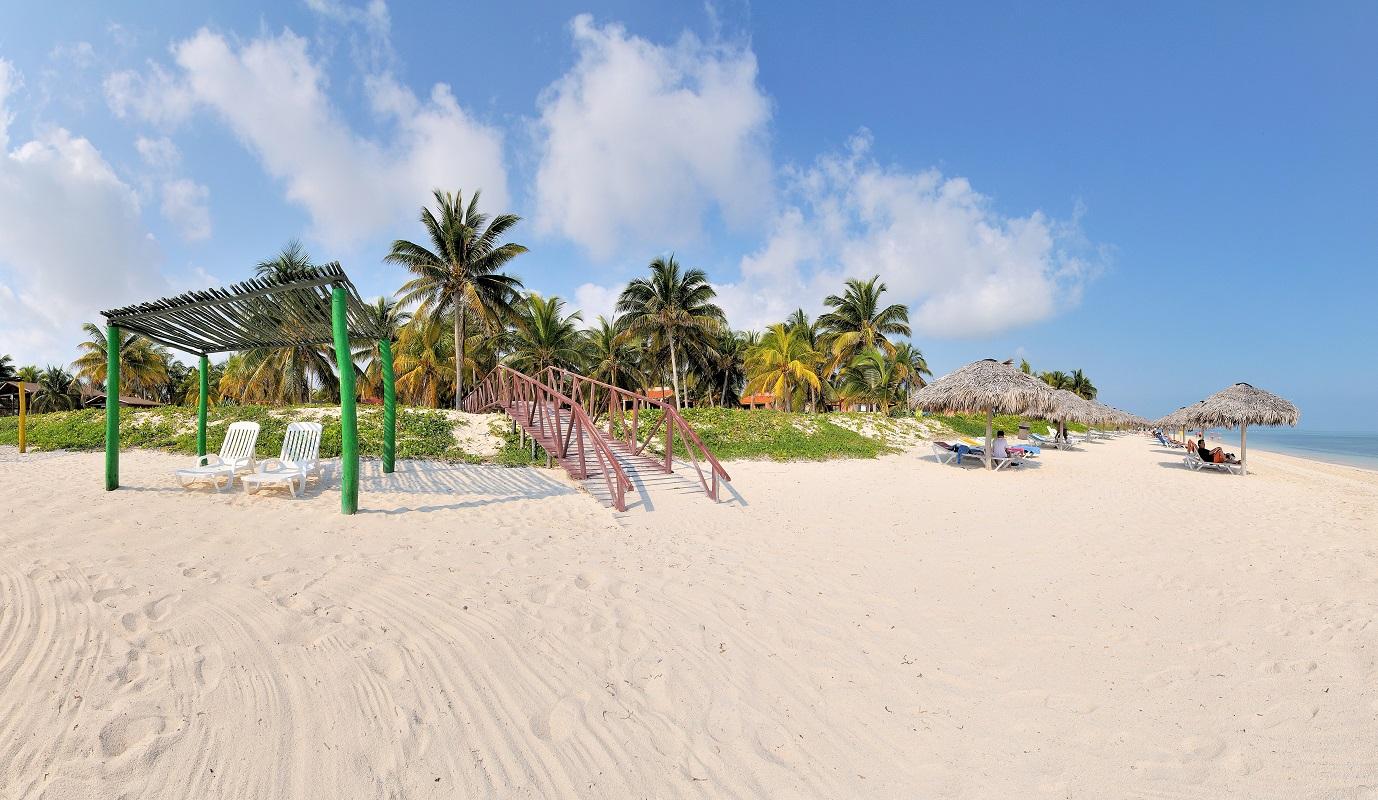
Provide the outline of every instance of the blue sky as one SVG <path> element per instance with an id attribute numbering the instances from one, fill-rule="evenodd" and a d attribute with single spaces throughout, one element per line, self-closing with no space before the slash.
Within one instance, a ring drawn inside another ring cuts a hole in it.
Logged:
<path id="1" fill-rule="evenodd" d="M 1378 165 L 1378 6 L 1368 2 L 1265 8 L 1253 4 L 1163 5 L 1126 10 L 951 4 L 762 3 L 399 4 L 315 0 L 253 9 L 241 4 L 0 4 L 0 320 L 0 348 L 21 363 L 70 361 L 79 324 L 101 308 L 245 277 L 253 264 L 296 236 L 321 260 L 340 260 L 367 296 L 393 291 L 404 276 L 380 261 L 391 239 L 419 237 L 415 217 L 432 187 L 484 191 L 486 209 L 525 216 L 515 238 L 532 249 L 513 265 L 528 286 L 599 314 L 622 284 L 664 250 L 710 273 L 736 326 L 759 326 L 800 305 L 814 312 L 846 276 L 878 273 L 915 312 L 915 339 L 939 374 L 978 357 L 1026 357 L 1039 369 L 1086 369 L 1108 402 L 1155 416 L 1241 379 L 1283 394 L 1301 405 L 1306 428 L 1371 427 L 1378 377 L 1352 363 L 1377 341 Z"/>

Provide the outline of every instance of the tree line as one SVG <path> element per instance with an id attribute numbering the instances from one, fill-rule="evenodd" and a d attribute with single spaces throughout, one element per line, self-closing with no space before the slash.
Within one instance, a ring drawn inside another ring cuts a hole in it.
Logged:
<path id="1" fill-rule="evenodd" d="M 521 219 L 514 214 L 487 215 L 480 210 L 480 191 L 469 196 L 436 190 L 433 206 L 420 209 L 424 241 L 395 240 L 383 261 L 405 268 L 410 277 L 391 298 L 379 298 L 368 307 L 375 328 L 392 339 L 397 395 L 403 403 L 428 407 L 459 406 L 467 391 L 500 363 L 532 375 L 552 366 L 569 369 L 628 390 L 668 387 L 677 406 L 734 406 L 742 396 L 785 410 L 867 409 L 886 413 L 910 407 L 909 399 L 931 374 L 922 352 L 911 342 L 908 307 L 884 302 L 887 287 L 878 278 L 846 280 L 841 292 L 824 298 L 825 313 L 812 320 L 802 308 L 760 332 L 732 329 L 703 270 L 683 267 L 673 254 L 651 260 L 646 274 L 630 281 L 619 295 L 613 316 L 586 320 L 560 297 L 530 292 L 508 268 L 528 248 L 507 240 Z M 339 401 L 339 381 L 331 345 L 247 349 L 211 366 L 209 404 L 287 404 Z M 119 341 L 121 393 L 169 404 L 195 404 L 199 393 L 198 371 L 176 359 L 168 349 L 137 334 L 123 333 Z M 82 391 L 104 387 L 107 343 L 103 328 L 87 322 L 72 371 L 59 366 L 14 368 L 10 356 L 0 356 L 0 379 L 17 377 L 40 385 L 32 400 L 35 412 L 76 408 Z M 359 341 L 353 351 L 358 391 L 364 401 L 380 401 L 383 389 L 382 353 L 376 341 Z M 255 277 L 286 279 L 316 267 L 303 245 L 294 241 L 254 268 Z M 1094 389 L 1079 371 L 1040 375 L 1048 384 L 1094 396 Z"/>

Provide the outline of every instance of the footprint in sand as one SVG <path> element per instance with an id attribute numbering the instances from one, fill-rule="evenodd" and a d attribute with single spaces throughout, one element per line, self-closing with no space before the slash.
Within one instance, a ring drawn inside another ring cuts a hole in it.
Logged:
<path id="1" fill-rule="evenodd" d="M 201 645 L 194 648 L 194 674 L 197 684 L 201 686 L 203 691 L 211 691 L 219 685 L 224 668 L 224 663 L 219 645 Z"/>
<path id="2" fill-rule="evenodd" d="M 367 653 L 366 660 L 371 669 L 386 680 L 394 681 L 402 677 L 405 673 L 405 666 L 399 653 L 393 648 L 386 646 L 380 646 L 374 648 Z"/>
<path id="3" fill-rule="evenodd" d="M 531 720 L 531 731 L 539 738 L 546 741 L 564 741 L 572 735 L 581 715 L 581 705 L 574 697 L 565 697 L 558 701 L 548 713 L 534 715 Z"/>
<path id="4" fill-rule="evenodd" d="M 167 618 L 171 614 L 173 605 L 178 596 L 169 594 L 144 606 L 144 614 L 149 621 L 156 622 L 160 622 Z"/>
<path id="5" fill-rule="evenodd" d="M 780 725 L 772 722 L 767 722 L 756 729 L 756 743 L 758 752 L 765 758 L 787 767 L 793 767 L 800 760 L 800 752 L 793 737 Z"/>
<path id="6" fill-rule="evenodd" d="M 104 726 L 99 735 L 101 751 L 106 757 L 113 758 L 118 757 L 149 742 L 166 730 L 167 722 L 165 718 L 157 715 L 133 716 L 124 714 Z"/>
<path id="7" fill-rule="evenodd" d="M 133 587 L 118 587 L 98 590 L 92 594 L 92 601 L 98 603 L 103 603 L 110 598 L 128 595 L 134 592 Z"/>

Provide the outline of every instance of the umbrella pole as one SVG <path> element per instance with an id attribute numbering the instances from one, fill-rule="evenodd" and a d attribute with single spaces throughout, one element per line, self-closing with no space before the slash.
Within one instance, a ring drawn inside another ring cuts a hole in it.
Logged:
<path id="1" fill-rule="evenodd" d="M 1241 424 L 1241 452 L 1240 456 L 1241 468 L 1241 472 L 1246 475 L 1248 474 L 1247 465 L 1247 449 L 1246 445 L 1247 435 L 1247 424 Z"/>
<path id="2" fill-rule="evenodd" d="M 984 454 L 985 465 L 987 469 L 992 469 L 992 461 L 991 459 L 992 451 L 993 413 L 993 408 L 988 410 L 986 420 L 986 430 Z"/>

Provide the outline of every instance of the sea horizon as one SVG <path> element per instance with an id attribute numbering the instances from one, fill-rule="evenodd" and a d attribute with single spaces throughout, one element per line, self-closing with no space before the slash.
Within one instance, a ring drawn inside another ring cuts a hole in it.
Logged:
<path id="1" fill-rule="evenodd" d="M 1378 432 L 1351 432 L 1293 429 L 1249 428 L 1247 441 L 1250 448 L 1374 471 L 1378 471 Z M 1238 430 L 1218 430 L 1211 431 L 1212 437 L 1225 442 L 1238 441 Z"/>

